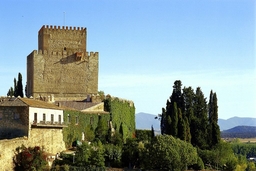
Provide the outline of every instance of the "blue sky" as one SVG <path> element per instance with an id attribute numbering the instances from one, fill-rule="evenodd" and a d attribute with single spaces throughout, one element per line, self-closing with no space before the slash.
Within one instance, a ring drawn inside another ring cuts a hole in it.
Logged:
<path id="1" fill-rule="evenodd" d="M 184 86 L 201 87 L 207 100 L 211 90 L 217 93 L 219 109 L 219 118 L 227 119 L 234 116 L 245 117 L 256 117 L 256 72 L 255 68 L 256 62 L 255 58 L 256 52 L 255 48 L 256 4 L 254 0 L 142 0 L 82 0 L 56 0 L 52 1 L 46 0 L 31 1 L 27 0 L 10 0 L 0 3 L 0 16 L 1 20 L 0 35 L 0 95 L 5 96 L 8 90 L 13 84 L 13 79 L 21 72 L 23 76 L 23 86 L 26 84 L 26 56 L 38 48 L 37 35 L 42 25 L 73 26 L 87 28 L 87 51 L 99 52 L 100 57 L 99 70 L 99 89 L 110 95 L 135 101 L 136 113 L 142 112 L 157 114 L 161 112 L 161 108 L 165 107 L 166 101 L 172 93 L 172 87 L 175 80 L 181 80 Z"/>

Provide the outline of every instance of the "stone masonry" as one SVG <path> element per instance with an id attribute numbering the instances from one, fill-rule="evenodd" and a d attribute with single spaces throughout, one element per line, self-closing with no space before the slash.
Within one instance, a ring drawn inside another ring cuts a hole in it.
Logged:
<path id="1" fill-rule="evenodd" d="M 43 26 L 38 33 L 38 51 L 34 50 L 27 58 L 27 93 L 29 97 L 32 96 L 35 98 L 42 97 L 47 98 L 53 95 L 56 100 L 82 100 L 86 99 L 87 95 L 98 93 L 98 61 L 99 59 L 98 52 L 86 52 L 86 28 L 67 27 Z"/>
<path id="2" fill-rule="evenodd" d="M 30 133 L 30 137 L 18 138 L 7 140 L 0 140 L 0 170 L 3 171 L 12 171 L 14 168 L 13 158 L 15 155 L 15 149 L 24 145 L 28 147 L 40 146 L 45 151 L 54 155 L 61 152 L 61 151 L 65 150 L 65 144 L 63 140 L 63 136 L 62 129 L 32 129 Z"/>

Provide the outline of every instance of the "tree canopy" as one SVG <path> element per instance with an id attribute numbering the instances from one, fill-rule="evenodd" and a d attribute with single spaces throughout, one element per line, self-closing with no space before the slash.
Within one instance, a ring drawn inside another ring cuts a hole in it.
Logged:
<path id="1" fill-rule="evenodd" d="M 167 100 L 166 107 L 162 109 L 161 120 L 161 133 L 171 135 L 182 140 L 189 142 L 194 146 L 198 147 L 202 149 L 209 149 L 219 143 L 220 139 L 220 130 L 218 124 L 218 115 L 217 94 L 212 91 L 210 93 L 210 99 L 208 103 L 200 87 L 197 87 L 195 92 L 191 87 L 184 87 L 182 90 L 182 83 L 180 80 L 176 80 L 173 87 L 173 91 L 169 99 Z"/>

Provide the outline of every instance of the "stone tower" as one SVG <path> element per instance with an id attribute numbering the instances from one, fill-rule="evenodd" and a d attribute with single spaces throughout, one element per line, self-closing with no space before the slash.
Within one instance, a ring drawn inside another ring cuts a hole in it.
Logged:
<path id="1" fill-rule="evenodd" d="M 27 56 L 27 93 L 28 97 L 32 96 L 35 98 L 41 97 L 42 98 L 48 98 L 54 96 L 55 100 L 61 101 L 76 100 L 81 100 L 86 99 L 87 95 L 98 93 L 98 52 L 92 52 L 88 53 L 86 50 L 86 37 L 87 35 L 86 28 L 74 27 L 75 28 L 70 27 L 50 26 L 42 26 L 38 33 L 38 51 L 34 50 L 31 54 Z"/>

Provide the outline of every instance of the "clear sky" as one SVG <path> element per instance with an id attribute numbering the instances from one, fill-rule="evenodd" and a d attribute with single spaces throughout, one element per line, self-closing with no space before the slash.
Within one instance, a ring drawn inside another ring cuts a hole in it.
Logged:
<path id="1" fill-rule="evenodd" d="M 99 89 L 110 95 L 135 101 L 136 113 L 143 112 L 154 114 L 159 114 L 172 92 L 172 87 L 175 80 L 181 80 L 184 87 L 192 86 L 194 90 L 200 86 L 208 100 L 211 89 L 218 94 L 219 118 L 226 119 L 234 116 L 245 117 L 256 117 L 256 62 L 255 58 L 256 52 L 255 48 L 256 4 L 254 0 L 120 0 L 36 0 L 8 0 L 0 2 L 0 95 L 5 96 L 8 90 L 13 84 L 14 77 L 18 78 L 18 71 L 23 75 L 23 85 L 26 85 L 26 57 L 34 50 L 38 50 L 38 30 L 44 25 L 87 27 L 87 51 L 99 52 L 100 57 L 99 68 Z"/>

